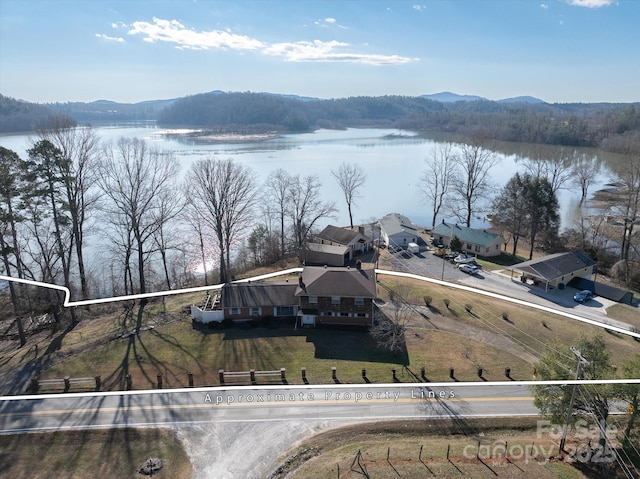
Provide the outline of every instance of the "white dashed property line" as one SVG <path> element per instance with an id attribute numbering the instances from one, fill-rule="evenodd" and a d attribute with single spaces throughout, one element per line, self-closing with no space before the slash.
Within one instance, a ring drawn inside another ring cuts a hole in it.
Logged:
<path id="1" fill-rule="evenodd" d="M 385 275 L 403 277 L 436 284 L 474 293 L 524 306 L 562 316 L 585 323 L 640 339 L 640 333 L 635 333 L 626 329 L 610 325 L 552 308 L 503 295 L 467 286 L 426 277 L 408 273 L 386 270 L 376 269 L 375 273 Z"/>
<path id="2" fill-rule="evenodd" d="M 223 284 L 180 289 L 176 290 L 163 291 L 141 294 L 129 295 L 78 301 L 70 301 L 70 292 L 66 287 L 43 282 L 22 279 L 4 275 L 0 275 L 0 280 L 4 280 L 62 291 L 65 295 L 63 307 L 71 307 L 105 303 L 167 296 L 190 293 L 221 289 Z M 260 275 L 254 277 L 237 280 L 232 282 L 238 283 L 262 280 L 285 275 L 302 272 L 302 268 L 297 267 L 272 273 Z"/>
<path id="3" fill-rule="evenodd" d="M 220 386 L 189 388 L 159 389 L 145 390 L 115 391 L 29 395 L 13 396 L 0 396 L 0 401 L 10 401 L 56 399 L 67 399 L 93 397 L 122 396 L 138 396 L 187 393 L 207 393 L 243 391 L 251 390 L 256 391 L 317 390 L 356 389 L 373 390 L 455 388 L 476 387 L 484 386 L 493 387 L 525 387 L 541 385 L 598 385 L 621 384 L 640 384 L 640 379 L 580 380 L 562 380 L 502 381 L 441 382 L 425 383 L 336 384 L 292 385 L 260 385 L 255 387 L 239 386 Z"/>
<path id="4" fill-rule="evenodd" d="M 605 324 L 556 309 L 544 306 L 495 293 L 467 286 L 409 273 L 380 269 L 375 269 L 376 274 L 401 277 L 427 282 L 470 292 L 502 300 L 516 304 L 562 316 L 588 324 L 613 331 L 640 339 L 640 334 L 615 326 Z M 65 293 L 64 307 L 71 307 L 148 298 L 167 296 L 221 289 L 223 284 L 149 293 L 79 301 L 70 301 L 70 291 L 65 287 L 48 283 L 16 278 L 10 276 L 0 275 L 0 280 L 10 281 L 58 290 Z M 290 274 L 302 272 L 303 268 L 297 267 L 280 271 L 234 281 L 238 283 L 262 280 Z"/>

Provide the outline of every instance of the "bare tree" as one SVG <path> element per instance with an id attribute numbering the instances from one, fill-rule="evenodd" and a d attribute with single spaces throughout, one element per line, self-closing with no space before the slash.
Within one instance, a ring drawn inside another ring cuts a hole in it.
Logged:
<path id="1" fill-rule="evenodd" d="M 576 186 L 580 187 L 581 191 L 581 198 L 580 203 L 584 203 L 587 197 L 589 187 L 590 187 L 600 174 L 601 168 L 600 166 L 594 158 L 589 158 L 585 155 L 582 155 L 582 157 L 577 159 L 571 170 L 571 183 Z"/>
<path id="2" fill-rule="evenodd" d="M 172 250 L 180 250 L 182 247 L 182 243 L 179 239 L 180 230 L 174 221 L 181 213 L 185 207 L 185 203 L 181 195 L 181 191 L 173 184 L 168 184 L 156 197 L 157 206 L 156 211 L 156 219 L 158 226 L 153 235 L 153 240 L 160 255 L 165 277 L 165 281 L 168 289 L 172 289 L 168 261 L 168 253 Z"/>
<path id="3" fill-rule="evenodd" d="M 187 173 L 186 180 L 191 193 L 192 200 L 196 206 L 202 213 L 204 222 L 215 233 L 220 251 L 219 265 L 220 271 L 220 282 L 225 283 L 230 280 L 230 249 L 242 231 L 249 226 L 256 200 L 256 189 L 253 173 L 249 168 L 235 163 L 231 159 L 225 160 L 217 160 L 212 157 L 195 163 Z"/>
<path id="4" fill-rule="evenodd" d="M 406 288 L 400 287 L 393 289 L 389 289 L 389 301 L 384 309 L 379 310 L 376 321 L 370 331 L 372 337 L 378 346 L 393 353 L 399 353 L 406 347 L 405 340 L 405 333 L 407 325 L 412 313 L 411 309 L 406 300 Z"/>
<path id="5" fill-rule="evenodd" d="M 433 152 L 431 159 L 425 159 L 426 166 L 420 179 L 419 188 L 423 196 L 427 203 L 432 205 L 432 215 L 433 213 L 432 227 L 435 227 L 437 217 L 441 210 L 449 194 L 454 176 L 455 163 L 452 143 L 445 143 L 439 145 Z"/>
<path id="6" fill-rule="evenodd" d="M 297 248 L 301 248 L 306 240 L 310 231 L 319 219 L 332 217 L 338 211 L 333 202 L 322 202 L 320 195 L 320 190 L 321 184 L 317 176 L 311 175 L 302 178 L 298 175 L 291 179 L 288 195 L 289 214 L 292 220 L 295 239 Z"/>
<path id="7" fill-rule="evenodd" d="M 205 245 L 206 227 L 202 213 L 198 208 L 189 194 L 187 193 L 186 197 L 187 197 L 185 209 L 183 213 L 183 216 L 197 237 L 199 249 L 200 259 L 202 263 L 205 285 L 208 286 L 207 257 Z"/>
<path id="8" fill-rule="evenodd" d="M 90 190 L 94 180 L 95 163 L 98 152 L 98 136 L 91 126 L 79 127 L 72 123 L 68 117 L 55 118 L 51 129 L 38 131 L 38 135 L 41 140 L 47 140 L 59 149 L 63 158 L 68 160 L 57 165 L 61 176 L 69 214 L 82 295 L 84 299 L 88 298 L 87 278 L 83 251 L 86 222 L 98 196 Z"/>
<path id="9" fill-rule="evenodd" d="M 566 183 L 572 179 L 574 167 L 572 157 L 575 153 L 575 150 L 564 147 L 557 147 L 552 150 L 545 148 L 543 150 L 535 152 L 524 162 L 525 169 L 533 178 L 543 178 L 547 180 L 551 186 L 555 195 Z"/>
<path id="10" fill-rule="evenodd" d="M 280 230 L 279 236 L 280 240 L 280 257 L 285 257 L 285 220 L 287 216 L 287 211 L 289 196 L 289 189 L 292 179 L 288 172 L 282 169 L 277 169 L 269 175 L 265 183 L 264 194 L 265 203 L 269 208 L 273 208 L 279 222 Z"/>
<path id="11" fill-rule="evenodd" d="M 501 161 L 492 151 L 484 147 L 482 141 L 475 140 L 470 143 L 461 145 L 460 154 L 455 156 L 455 161 L 458 171 L 452 185 L 452 191 L 461 206 L 455 214 L 470 228 L 472 215 L 479 208 L 478 203 L 487 200 L 493 188 L 489 171 Z"/>
<path id="12" fill-rule="evenodd" d="M 342 163 L 338 170 L 332 170 L 331 173 L 338 183 L 343 192 L 347 205 L 351 228 L 353 228 L 353 221 L 352 206 L 355 205 L 355 201 L 359 196 L 358 189 L 363 186 L 366 180 L 366 175 L 365 171 L 360 165 L 353 163 Z"/>
<path id="13" fill-rule="evenodd" d="M 160 211 L 161 206 L 158 200 L 170 188 L 178 175 L 179 167 L 173 155 L 148 146 L 144 140 L 121 138 L 115 143 L 107 145 L 97 169 L 97 179 L 104 195 L 108 200 L 101 206 L 105 211 L 121 219 L 120 223 L 129 227 L 134 240 L 134 244 L 137 255 L 139 293 L 147 293 L 147 284 L 145 276 L 145 265 L 152 250 L 153 236 L 162 227 Z"/>
<path id="14" fill-rule="evenodd" d="M 613 182 L 617 186 L 611 206 L 611 210 L 619 220 L 623 227 L 621 242 L 621 250 L 620 259 L 627 263 L 630 259 L 630 254 L 631 246 L 638 244 L 638 235 L 636 227 L 640 221 L 640 152 L 622 160 L 615 167 Z"/>

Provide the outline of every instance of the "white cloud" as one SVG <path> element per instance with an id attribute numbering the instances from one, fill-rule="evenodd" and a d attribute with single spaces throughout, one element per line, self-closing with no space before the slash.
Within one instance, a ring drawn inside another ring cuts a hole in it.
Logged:
<path id="1" fill-rule="evenodd" d="M 335 41 L 324 42 L 317 40 L 312 42 L 280 43 L 271 45 L 263 50 L 265 54 L 282 57 L 289 62 L 339 62 L 365 64 L 378 66 L 382 65 L 401 64 L 417 61 L 417 58 L 410 58 L 392 55 L 362 54 L 358 53 L 337 51 L 342 47 L 348 47 L 347 43 Z"/>
<path id="2" fill-rule="evenodd" d="M 180 49 L 204 50 L 213 49 L 251 50 L 271 56 L 282 57 L 285 62 L 337 62 L 376 65 L 384 65 L 403 64 L 416 61 L 419 59 L 392 55 L 366 54 L 347 51 L 349 44 L 335 40 L 329 41 L 307 41 L 267 44 L 259 40 L 227 31 L 217 30 L 197 32 L 187 28 L 178 21 L 153 18 L 153 23 L 139 21 L 132 24 L 128 34 L 133 35 L 141 35 L 143 40 L 150 43 L 159 42 L 165 42 L 173 44 Z M 327 18 L 319 22 L 332 25 L 338 21 L 333 18 Z"/>
<path id="3" fill-rule="evenodd" d="M 577 6 L 591 8 L 598 8 L 611 5 L 613 4 L 617 4 L 617 0 L 567 0 L 568 3 L 573 6 Z"/>
<path id="4" fill-rule="evenodd" d="M 132 35 L 142 34 L 144 41 L 152 43 L 157 42 L 175 43 L 179 48 L 190 49 L 218 49 L 251 50 L 262 49 L 265 45 L 261 42 L 246 36 L 238 35 L 225 31 L 216 30 L 199 32 L 188 29 L 175 19 L 171 21 L 153 18 L 153 23 L 139 21 L 134 23 L 128 33 Z"/>
<path id="5" fill-rule="evenodd" d="M 95 36 L 98 38 L 109 41 L 120 43 L 125 43 L 125 41 L 123 38 L 119 37 L 113 37 L 103 34 L 96 34 Z"/>
<path id="6" fill-rule="evenodd" d="M 415 10 L 419 11 L 423 11 L 427 8 L 426 7 L 425 5 L 415 4 L 411 7 Z"/>
<path id="7" fill-rule="evenodd" d="M 544 3 L 540 4 L 540 7 L 543 9 L 547 10 L 549 7 L 549 5 Z"/>

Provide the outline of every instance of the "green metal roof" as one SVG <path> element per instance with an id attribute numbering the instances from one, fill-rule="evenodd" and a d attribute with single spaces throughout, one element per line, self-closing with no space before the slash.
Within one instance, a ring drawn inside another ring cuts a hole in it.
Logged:
<path id="1" fill-rule="evenodd" d="M 449 224 L 444 221 L 437 226 L 431 232 L 434 237 L 439 236 L 450 238 L 454 236 L 458 237 L 463 243 L 470 243 L 476 245 L 487 247 L 495 243 L 497 237 L 502 239 L 500 235 L 481 230 L 470 228 L 455 224 Z"/>

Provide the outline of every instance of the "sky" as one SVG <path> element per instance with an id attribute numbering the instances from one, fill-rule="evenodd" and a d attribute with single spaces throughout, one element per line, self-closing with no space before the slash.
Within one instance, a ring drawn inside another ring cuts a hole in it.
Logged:
<path id="1" fill-rule="evenodd" d="M 255 0 L 175 0 L 171 1 L 135 0 L 0 0 L 0 94 L 38 103 L 107 100 L 127 103 L 181 97 L 215 90 L 265 92 L 324 98 L 390 95 L 416 96 L 446 91 L 497 99 L 528 95 L 553 103 L 580 102 L 640 102 L 640 0 Z"/>

